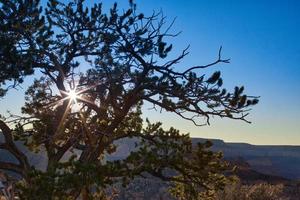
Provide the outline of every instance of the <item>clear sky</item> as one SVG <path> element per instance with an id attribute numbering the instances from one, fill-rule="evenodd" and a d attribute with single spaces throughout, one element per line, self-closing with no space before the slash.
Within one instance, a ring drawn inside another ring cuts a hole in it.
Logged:
<path id="1" fill-rule="evenodd" d="M 279 1 L 274 0 L 246 1 L 234 1 L 226 0 L 220 1 L 208 0 L 137 0 L 138 11 L 150 14 L 153 10 L 163 9 L 164 15 L 168 16 L 167 21 L 171 22 L 173 18 L 177 17 L 174 27 L 174 31 L 182 31 L 181 35 L 173 40 L 174 51 L 178 52 L 190 44 L 190 53 L 178 67 L 183 68 L 194 65 L 207 64 L 216 58 L 219 46 L 223 45 L 223 57 L 231 59 L 231 63 L 217 66 L 205 71 L 197 71 L 200 73 L 209 73 L 219 69 L 222 73 L 225 87 L 230 89 L 237 85 L 244 85 L 247 94 L 261 96 L 259 104 L 254 107 L 249 118 L 252 124 L 248 124 L 244 122 L 222 119 L 212 119 L 210 126 L 202 127 L 195 127 L 192 123 L 184 121 L 172 114 L 166 113 L 162 114 L 144 109 L 144 116 L 153 121 L 161 120 L 165 127 L 173 126 L 185 132 L 189 132 L 194 137 L 217 138 L 232 142 L 245 142 L 255 144 L 287 144 L 300 145 L 300 39 L 300 1 L 294 0 Z M 23 103 L 23 90 L 18 91 L 11 91 L 5 98 L 0 100 L 0 114 L 8 109 L 16 112 Z M 104 0 L 104 7 L 109 7 L 113 1 Z M 126 7 L 127 0 L 119 1 L 121 7 Z"/>

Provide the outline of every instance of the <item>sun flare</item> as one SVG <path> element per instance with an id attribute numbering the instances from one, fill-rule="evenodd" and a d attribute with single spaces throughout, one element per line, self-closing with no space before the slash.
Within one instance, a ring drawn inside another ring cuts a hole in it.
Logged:
<path id="1" fill-rule="evenodd" d="M 69 91 L 68 94 L 69 99 L 75 103 L 77 103 L 78 93 L 74 90 L 76 89 L 73 89 Z"/>

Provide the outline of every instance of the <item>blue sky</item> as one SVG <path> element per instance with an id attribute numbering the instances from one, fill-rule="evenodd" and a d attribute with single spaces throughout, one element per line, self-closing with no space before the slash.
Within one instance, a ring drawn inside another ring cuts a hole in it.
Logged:
<path id="1" fill-rule="evenodd" d="M 170 19 L 177 17 L 175 29 L 184 31 L 174 43 L 175 47 L 182 48 L 187 44 L 191 44 L 190 55 L 186 57 L 183 66 L 207 63 L 215 58 L 218 47 L 222 44 L 224 57 L 231 58 L 231 64 L 221 65 L 212 69 L 222 71 L 225 84 L 228 88 L 238 85 L 245 85 L 247 93 L 261 96 L 260 103 L 253 110 L 249 119 L 254 123 L 250 124 L 229 120 L 213 120 L 210 127 L 195 127 L 191 124 L 184 122 L 169 115 L 162 118 L 169 125 L 174 125 L 183 131 L 190 132 L 192 136 L 199 137 L 219 138 L 229 141 L 249 142 L 256 144 L 300 144 L 300 131 L 299 127 L 300 119 L 300 68 L 299 64 L 300 58 L 300 1 L 190 1 L 176 1 L 167 0 L 163 1 L 142 1 L 139 6 L 142 9 L 160 7 Z"/>
<path id="2" fill-rule="evenodd" d="M 210 73 L 219 69 L 222 73 L 225 86 L 230 89 L 237 85 L 244 85 L 248 94 L 261 96 L 259 104 L 254 107 L 249 118 L 252 124 L 248 124 L 240 121 L 212 119 L 210 127 L 196 127 L 192 124 L 168 113 L 161 114 L 144 108 L 144 117 L 148 117 L 152 121 L 162 120 L 165 127 L 173 126 L 185 132 L 189 132 L 194 137 L 217 138 L 232 142 L 246 142 L 254 144 L 287 144 L 300 145 L 300 65 L 300 1 L 273 1 L 269 0 L 263 1 L 231 1 L 227 0 L 219 1 L 209 0 L 211 1 L 191 0 L 187 1 L 179 0 L 141 0 L 136 1 L 139 11 L 149 14 L 154 10 L 162 9 L 165 15 L 168 16 L 167 21 L 171 22 L 173 18 L 177 17 L 173 31 L 182 31 L 181 35 L 173 39 L 174 52 L 178 52 L 190 44 L 190 53 L 180 65 L 178 69 L 183 69 L 189 66 L 204 64 L 213 61 L 216 57 L 219 46 L 223 45 L 223 57 L 231 59 L 231 64 L 222 64 L 205 71 L 198 71 L 198 73 Z M 18 91 L 11 91 L 5 99 L 0 100 L 0 114 L 7 109 L 17 111 L 23 101 L 22 90 Z M 114 1 L 104 0 L 104 5 L 107 9 Z M 119 1 L 121 7 L 127 7 L 127 0 Z M 89 2 L 98 2 L 94 0 Z"/>

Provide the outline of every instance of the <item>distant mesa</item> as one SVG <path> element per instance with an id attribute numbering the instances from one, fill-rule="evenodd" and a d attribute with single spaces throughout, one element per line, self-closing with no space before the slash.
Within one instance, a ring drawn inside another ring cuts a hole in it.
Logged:
<path id="1" fill-rule="evenodd" d="M 263 174 L 281 177 L 288 179 L 295 180 L 300 180 L 300 146 L 274 145 L 253 145 L 245 143 L 225 143 L 223 140 L 213 139 L 193 138 L 193 143 L 203 142 L 209 140 L 213 143 L 212 150 L 215 151 L 222 151 L 224 154 L 224 158 L 228 160 L 234 160 L 237 158 L 242 158 L 250 165 L 251 169 Z"/>
<path id="2" fill-rule="evenodd" d="M 213 143 L 212 150 L 215 151 L 223 151 L 225 159 L 233 162 L 237 162 L 246 169 L 253 170 L 259 173 L 276 177 L 282 177 L 283 179 L 300 180 L 300 146 L 261 145 L 253 145 L 245 143 L 227 143 L 222 140 L 214 139 L 192 138 L 192 143 L 195 145 L 200 142 L 202 143 L 209 140 Z M 119 147 L 116 152 L 106 157 L 107 160 L 116 160 L 126 158 L 135 148 L 135 144 L 139 140 L 136 138 L 128 138 L 116 141 L 116 143 Z M 32 165 L 36 166 L 40 169 L 43 169 L 46 165 L 46 161 L 45 154 L 42 152 L 37 155 L 27 150 L 25 146 L 18 142 L 17 144 L 22 151 L 26 152 Z M 0 161 L 6 161 L 17 162 L 6 150 L 0 150 Z M 0 133 L 0 142 L 4 140 Z"/>

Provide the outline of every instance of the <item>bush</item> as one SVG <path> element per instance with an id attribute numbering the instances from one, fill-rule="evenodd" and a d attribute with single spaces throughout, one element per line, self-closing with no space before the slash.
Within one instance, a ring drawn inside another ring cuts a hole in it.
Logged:
<path id="1" fill-rule="evenodd" d="M 234 181 L 227 185 L 223 191 L 217 191 L 215 200 L 287 200 L 290 198 L 284 197 L 283 191 L 284 187 L 283 184 L 276 184 L 276 185 L 265 183 L 258 183 L 250 185 L 243 185 L 239 179 L 235 179 Z"/>

